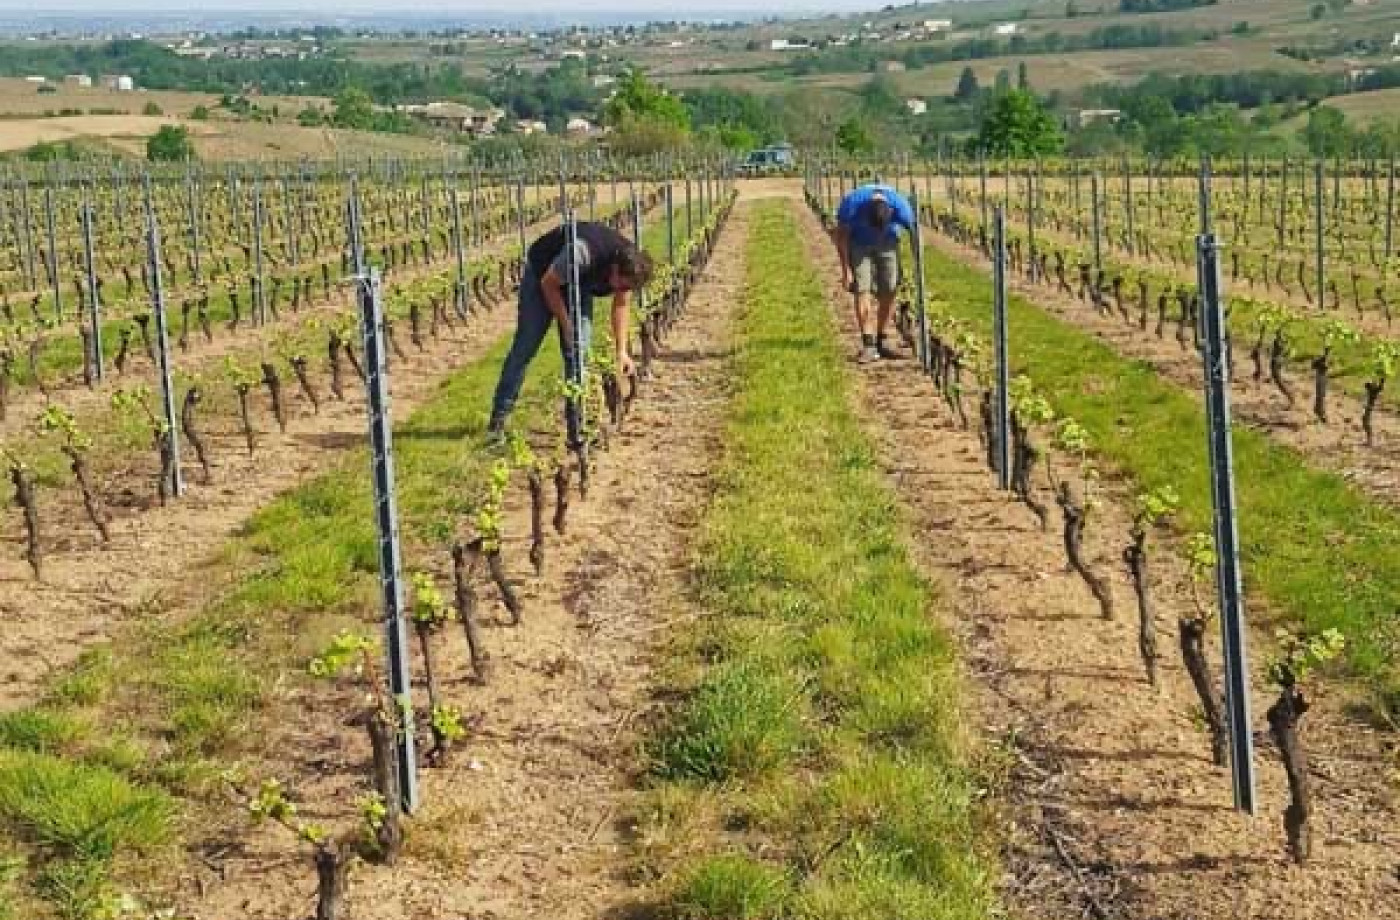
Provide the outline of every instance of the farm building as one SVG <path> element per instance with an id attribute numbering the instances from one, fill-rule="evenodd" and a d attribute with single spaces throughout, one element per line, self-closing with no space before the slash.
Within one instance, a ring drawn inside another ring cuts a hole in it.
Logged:
<path id="1" fill-rule="evenodd" d="M 1117 122 L 1122 116 L 1120 109 L 1085 109 L 1077 112 L 1076 117 L 1079 126 L 1083 127 L 1101 121 Z"/>
<path id="2" fill-rule="evenodd" d="M 590 120 L 580 117 L 569 118 L 565 126 L 565 130 L 568 135 L 575 136 L 587 136 L 596 132 L 596 127 Z"/>
<path id="3" fill-rule="evenodd" d="M 64 84 L 70 86 L 82 88 L 89 88 L 93 85 L 91 77 L 85 74 L 71 74 L 64 77 Z"/>
<path id="4" fill-rule="evenodd" d="M 917 98 L 910 98 L 904 101 L 907 108 L 911 114 L 917 116 L 926 114 L 928 109 L 927 101 Z"/>
<path id="5" fill-rule="evenodd" d="M 499 122 L 504 116 L 504 111 L 499 109 L 479 110 L 463 104 L 450 102 L 433 102 L 421 105 L 407 105 L 399 107 L 399 111 L 436 128 L 450 132 L 483 136 L 494 134 Z"/>

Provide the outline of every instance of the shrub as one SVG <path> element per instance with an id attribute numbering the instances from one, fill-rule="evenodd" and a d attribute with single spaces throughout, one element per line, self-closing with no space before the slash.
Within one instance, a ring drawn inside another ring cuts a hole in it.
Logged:
<path id="1" fill-rule="evenodd" d="M 177 162 L 195 158 L 195 151 L 187 128 L 182 126 L 164 125 L 147 140 L 147 159 L 151 161 Z"/>

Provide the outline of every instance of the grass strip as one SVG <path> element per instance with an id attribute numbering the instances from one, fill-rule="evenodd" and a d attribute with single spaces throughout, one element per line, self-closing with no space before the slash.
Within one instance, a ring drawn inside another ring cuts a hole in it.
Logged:
<path id="1" fill-rule="evenodd" d="M 745 304 L 718 494 L 703 523 L 695 567 L 700 601 L 711 616 L 680 664 L 692 686 L 684 701 L 647 744 L 654 783 L 651 825 L 643 836 L 658 849 L 641 855 L 672 868 L 668 907 L 690 920 L 906 917 L 983 920 L 992 913 L 992 867 L 978 823 L 980 786 L 968 759 L 954 650 L 927 613 L 936 600 L 905 554 L 896 505 L 857 418 L 819 277 L 807 262 L 790 205 L 775 203 L 757 208 L 748 250 Z"/>
<path id="2" fill-rule="evenodd" d="M 1310 467 L 1302 456 L 1255 430 L 1237 424 L 1234 430 L 1234 449 L 1246 589 L 1266 599 L 1270 610 L 1310 631 L 1336 627 L 1348 637 L 1348 664 L 1376 695 L 1375 704 L 1390 712 L 1400 712 L 1400 674 L 1395 666 L 1396 634 L 1395 598 L 1400 595 L 1400 516 L 1366 497 L 1337 475 Z M 1189 531 L 1210 531 L 1212 514 L 1204 412 L 1200 398 L 1159 375 L 1150 364 L 1121 356 L 1111 347 L 1013 293 L 1008 304 L 1013 370 L 1027 374 L 1062 414 L 1072 416 L 1091 433 L 1099 455 L 1146 490 L 1171 485 L 1182 495 L 1181 527 Z M 987 337 L 991 331 L 991 281 L 984 272 L 930 247 L 924 256 L 929 287 L 953 314 Z"/>

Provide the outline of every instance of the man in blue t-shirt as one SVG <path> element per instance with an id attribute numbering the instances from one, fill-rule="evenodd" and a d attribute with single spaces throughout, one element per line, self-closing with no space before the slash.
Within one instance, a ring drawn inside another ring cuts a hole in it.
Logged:
<path id="1" fill-rule="evenodd" d="M 916 217 L 908 201 L 889 185 L 867 184 L 853 190 L 843 198 L 837 210 L 834 240 L 840 257 L 843 287 L 854 294 L 856 315 L 861 334 L 860 363 L 901 357 L 886 339 L 900 277 L 899 256 L 899 232 L 913 228 Z M 869 302 L 870 293 L 875 293 L 878 304 L 878 315 L 872 317 Z"/>

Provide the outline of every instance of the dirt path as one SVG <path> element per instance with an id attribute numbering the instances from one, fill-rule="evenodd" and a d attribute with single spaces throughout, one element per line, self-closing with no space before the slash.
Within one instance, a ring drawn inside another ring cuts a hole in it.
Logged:
<path id="1" fill-rule="evenodd" d="M 1268 351 L 1263 355 L 1264 378 L 1254 382 L 1249 341 L 1237 340 L 1234 344 L 1235 375 L 1230 394 L 1234 416 L 1302 455 L 1314 467 L 1334 472 L 1365 490 L 1374 501 L 1400 507 L 1400 427 L 1391 408 L 1379 406 L 1374 416 L 1375 446 L 1366 448 L 1360 422 L 1362 403 L 1333 384 L 1328 395 L 1329 424 L 1318 423 L 1312 415 L 1312 378 L 1293 364 L 1286 373 L 1297 399 L 1293 408 L 1268 380 Z M 1148 363 L 1169 380 L 1194 393 L 1201 388 L 1201 363 L 1188 335 L 1185 347 L 1176 341 L 1176 323 L 1167 322 L 1162 339 L 1155 335 L 1155 303 L 1151 311 L 1148 331 L 1138 328 L 1136 310 L 1130 309 L 1133 320 L 1098 313 L 1091 305 L 1046 285 L 1029 283 L 1021 274 L 1008 274 L 1011 289 L 1039 308 L 1096 336 L 1125 356 Z M 945 253 L 982 270 L 987 264 L 980 254 L 932 231 L 925 239 Z"/>
<path id="2" fill-rule="evenodd" d="M 1277 755 L 1260 732 L 1260 816 L 1252 820 L 1232 813 L 1228 775 L 1210 764 L 1207 741 L 1194 716 L 1196 702 L 1176 651 L 1175 619 L 1188 608 L 1181 563 L 1162 552 L 1152 560 L 1163 688 L 1155 691 L 1144 680 L 1137 650 L 1136 615 L 1118 557 L 1129 523 L 1120 497 L 1097 508 L 1087 550 L 1097 569 L 1111 577 L 1121 612 L 1115 622 L 1104 622 L 1085 586 L 1067 571 L 1055 513 L 1048 533 L 1038 529 L 1031 514 L 996 491 L 976 435 L 953 422 L 930 381 L 910 359 L 859 370 L 871 427 L 905 506 L 920 563 L 954 600 L 956 623 L 981 701 L 984 734 L 1006 752 L 1004 895 L 1016 916 L 1057 920 L 1078 916 L 1188 920 L 1231 918 L 1400 918 L 1399 808 L 1379 736 L 1342 715 L 1340 700 L 1322 683 L 1306 732 L 1314 791 L 1314 863 L 1299 870 L 1285 857 L 1280 816 L 1288 798 Z M 804 211 L 812 255 L 826 270 L 842 329 L 855 341 L 846 296 L 837 291 L 835 259 L 814 218 Z M 1255 709 L 1261 729 L 1267 698 L 1256 690 Z"/>
<path id="3" fill-rule="evenodd" d="M 626 877 L 625 815 L 632 800 L 640 718 L 652 705 L 650 671 L 659 643 L 697 614 L 686 603 L 684 573 L 690 532 L 706 504 L 727 396 L 728 329 L 741 292 L 747 212 L 741 205 L 724 231 L 718 249 L 621 434 L 602 455 L 589 499 L 572 502 L 566 537 L 551 539 L 544 577 L 527 577 L 528 502 L 518 484 L 510 493 L 504 555 L 526 605 L 521 626 L 505 626 L 494 609 L 486 635 L 495 669 L 487 688 L 468 686 L 462 659 L 449 659 L 445 691 L 477 724 L 451 765 L 425 773 L 425 809 L 411 829 L 407 856 L 395 869 L 356 867 L 346 916 L 382 920 L 536 917 L 565 920 L 621 915 L 636 898 L 634 882 Z M 206 896 L 183 890 L 183 910 L 194 917 L 281 920 L 309 913 L 310 861 L 289 862 L 285 834 L 257 834 L 235 855 L 221 861 L 222 883 L 210 877 Z M 312 812 L 344 819 L 367 756 L 357 737 L 326 739 L 334 717 L 314 712 L 328 703 L 322 698 L 291 701 L 304 710 L 295 729 L 271 747 L 280 752 L 309 752 L 290 779 Z"/>

